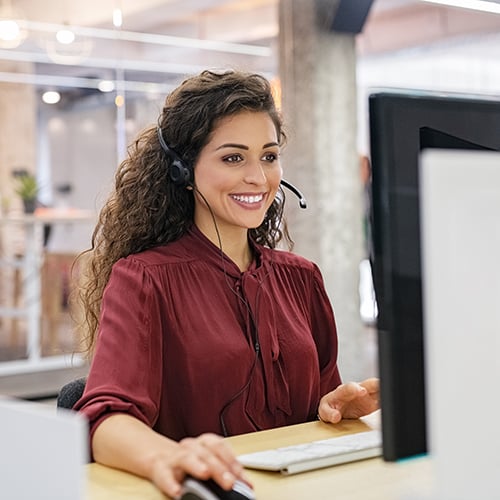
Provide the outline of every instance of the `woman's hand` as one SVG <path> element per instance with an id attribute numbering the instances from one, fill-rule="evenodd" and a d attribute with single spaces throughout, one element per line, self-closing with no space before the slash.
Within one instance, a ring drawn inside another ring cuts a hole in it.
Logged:
<path id="1" fill-rule="evenodd" d="M 231 489 L 236 478 L 248 483 L 244 476 L 243 469 L 229 445 L 223 438 L 214 434 L 203 434 L 195 438 L 186 438 L 178 442 L 159 434 L 141 421 L 129 415 L 117 413 L 108 417 L 95 430 L 92 443 L 93 456 L 96 461 L 102 464 L 127 471 L 150 480 L 162 491 L 173 498 L 180 496 L 182 483 L 185 476 L 189 475 L 203 480 L 212 478 L 225 489 Z"/>
<path id="2" fill-rule="evenodd" d="M 235 480 L 240 478 L 249 483 L 243 476 L 243 469 L 228 444 L 219 436 L 207 433 L 195 438 L 185 438 L 172 447 L 156 456 L 152 464 L 151 479 L 163 492 L 175 498 L 180 495 L 182 481 L 187 474 L 203 480 L 212 478 L 225 489 L 231 489 Z"/>
<path id="3" fill-rule="evenodd" d="M 371 378 L 359 383 L 351 382 L 341 385 L 321 398 L 318 410 L 318 415 L 321 420 L 325 422 L 338 423 L 342 418 L 351 419 L 355 419 L 371 413 L 379 408 L 379 380 L 376 378 Z"/>

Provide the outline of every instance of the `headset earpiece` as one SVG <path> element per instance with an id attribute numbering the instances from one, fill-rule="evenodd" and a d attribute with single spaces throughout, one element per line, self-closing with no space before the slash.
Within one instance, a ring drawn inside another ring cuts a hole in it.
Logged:
<path id="1" fill-rule="evenodd" d="M 171 161 L 169 168 L 169 176 L 172 182 L 178 187 L 186 187 L 193 184 L 193 174 L 192 169 L 188 167 L 176 152 L 168 146 L 163 137 L 162 131 L 160 125 L 157 128 L 158 139 L 162 149 Z"/>
<path id="2" fill-rule="evenodd" d="M 191 169 L 189 169 L 179 157 L 175 157 L 177 158 L 173 158 L 170 166 L 169 175 L 172 182 L 178 187 L 186 187 L 192 184 L 192 174 Z"/>

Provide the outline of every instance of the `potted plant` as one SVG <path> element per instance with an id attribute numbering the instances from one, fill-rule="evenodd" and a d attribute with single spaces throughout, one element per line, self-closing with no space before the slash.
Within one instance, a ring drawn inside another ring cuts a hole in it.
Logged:
<path id="1" fill-rule="evenodd" d="M 30 173 L 27 170 L 23 169 L 22 170 L 14 171 L 13 174 L 15 181 L 15 191 L 21 198 L 24 205 L 24 209 L 26 213 L 33 213 L 36 207 L 39 188 L 36 176 Z"/>

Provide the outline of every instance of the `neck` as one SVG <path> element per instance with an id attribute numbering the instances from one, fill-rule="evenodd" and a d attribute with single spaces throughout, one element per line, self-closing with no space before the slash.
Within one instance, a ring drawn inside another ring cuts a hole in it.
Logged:
<path id="1" fill-rule="evenodd" d="M 245 228 L 232 228 L 229 231 L 219 227 L 219 232 L 215 231 L 215 227 L 205 227 L 197 225 L 198 228 L 213 244 L 222 249 L 225 255 L 231 259 L 238 267 L 242 272 L 247 270 L 253 259 L 253 255 L 248 240 L 248 230 Z"/>
<path id="2" fill-rule="evenodd" d="M 222 247 L 225 254 L 237 265 L 241 272 L 246 271 L 249 267 L 253 259 L 253 255 L 249 244 L 247 238 L 244 245 L 232 245 L 230 244 Z"/>

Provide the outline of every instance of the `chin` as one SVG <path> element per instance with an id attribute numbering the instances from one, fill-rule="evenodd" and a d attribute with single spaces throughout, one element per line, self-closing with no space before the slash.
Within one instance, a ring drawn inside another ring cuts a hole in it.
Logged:
<path id="1" fill-rule="evenodd" d="M 264 221 L 264 217 L 263 217 L 258 220 L 255 220 L 253 223 L 249 224 L 246 225 L 247 229 L 255 229 L 259 227 L 263 222 Z"/>

